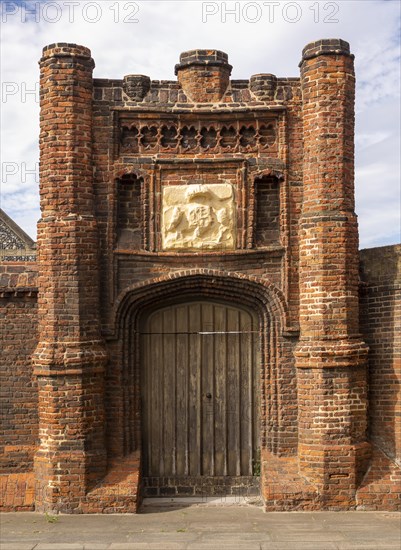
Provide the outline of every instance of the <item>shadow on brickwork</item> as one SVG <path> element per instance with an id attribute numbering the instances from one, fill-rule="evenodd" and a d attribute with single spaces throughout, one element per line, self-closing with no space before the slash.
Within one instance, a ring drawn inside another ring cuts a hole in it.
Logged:
<path id="1" fill-rule="evenodd" d="M 368 365 L 369 429 L 368 436 L 373 445 L 371 462 L 357 493 L 357 503 L 359 508 L 370 510 L 399 510 L 401 505 L 401 466 L 401 418 L 399 413 L 401 384 L 401 245 L 393 245 L 360 251 L 361 281 L 361 329 L 364 338 L 369 347 Z"/>

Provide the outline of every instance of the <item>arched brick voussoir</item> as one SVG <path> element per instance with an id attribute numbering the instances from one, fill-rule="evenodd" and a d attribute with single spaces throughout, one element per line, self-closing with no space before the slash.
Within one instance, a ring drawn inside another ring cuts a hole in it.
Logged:
<path id="1" fill-rule="evenodd" d="M 282 292 L 271 282 L 256 276 L 210 269 L 190 269 L 172 273 L 166 276 L 135 284 L 126 288 L 118 297 L 113 308 L 112 320 L 113 333 L 110 338 L 118 337 L 119 332 L 133 313 L 139 313 L 144 309 L 156 305 L 169 299 L 202 296 L 219 298 L 227 301 L 236 302 L 236 296 L 242 305 L 255 308 L 261 316 L 267 314 L 270 323 L 274 323 L 280 332 L 286 331 L 288 326 L 288 308 Z"/>
<path id="2" fill-rule="evenodd" d="M 277 178 L 278 181 L 282 182 L 285 178 L 284 172 L 285 168 L 283 163 L 280 163 L 280 168 L 276 169 L 269 167 L 265 168 L 259 164 L 252 169 L 252 167 L 249 171 L 250 176 L 254 179 L 258 179 L 267 176 L 271 176 Z"/>
<path id="3" fill-rule="evenodd" d="M 127 175 L 131 175 L 135 176 L 139 179 L 141 179 L 146 182 L 150 177 L 150 172 L 139 168 L 135 165 L 131 164 L 120 163 L 116 163 L 114 167 L 113 174 L 113 180 L 117 180 Z"/>

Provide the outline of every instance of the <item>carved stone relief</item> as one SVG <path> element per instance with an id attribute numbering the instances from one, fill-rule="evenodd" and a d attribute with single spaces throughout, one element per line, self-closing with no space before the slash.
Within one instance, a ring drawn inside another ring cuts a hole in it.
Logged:
<path id="1" fill-rule="evenodd" d="M 19 226 L 0 209 L 0 261 L 36 261 L 36 249 L 35 244 L 31 238 L 23 232 L 23 231 Z"/>
<path id="2" fill-rule="evenodd" d="M 211 249 L 233 249 L 235 245 L 235 205 L 233 188 L 231 184 L 188 184 L 190 185 L 167 186 L 163 187 L 162 202 L 162 249 L 167 250 L 188 250 Z"/>

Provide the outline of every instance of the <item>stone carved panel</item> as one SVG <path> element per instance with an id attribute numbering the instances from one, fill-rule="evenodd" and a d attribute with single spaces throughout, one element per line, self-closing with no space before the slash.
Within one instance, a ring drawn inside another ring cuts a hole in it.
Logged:
<path id="1" fill-rule="evenodd" d="M 188 184 L 190 185 L 167 186 L 163 188 L 162 199 L 162 249 L 167 250 L 187 250 L 214 249 L 233 249 L 235 245 L 236 214 L 233 188 L 231 184 Z"/>
<path id="2" fill-rule="evenodd" d="M 35 261 L 36 257 L 36 249 L 34 241 L 10 218 L 0 208 L 0 263 L 3 261 Z"/>
<path id="3" fill-rule="evenodd" d="M 5 250 L 17 250 L 26 248 L 26 244 L 16 233 L 12 231 L 10 227 L 0 220 L 0 249 Z"/>

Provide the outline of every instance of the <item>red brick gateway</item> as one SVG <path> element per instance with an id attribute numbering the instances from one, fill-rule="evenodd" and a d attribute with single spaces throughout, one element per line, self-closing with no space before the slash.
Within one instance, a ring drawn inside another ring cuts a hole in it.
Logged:
<path id="1" fill-rule="evenodd" d="M 4 258 L 1 268 L 1 306 L 4 317 L 2 364 L 5 401 L 1 468 L 3 509 L 63 512 L 136 512 L 143 496 L 261 494 L 266 510 L 396 510 L 400 508 L 400 355 L 399 246 L 358 252 L 358 229 L 354 206 L 354 58 L 346 41 L 331 38 L 308 44 L 303 50 L 299 78 L 284 78 L 269 74 L 252 75 L 249 80 L 230 80 L 231 68 L 226 54 L 217 50 L 193 50 L 181 54 L 174 81 L 155 81 L 144 75 L 127 75 L 121 80 L 94 79 L 91 52 L 83 46 L 62 43 L 45 46 L 40 64 L 41 99 L 40 160 L 41 218 L 38 225 L 37 260 Z"/>

